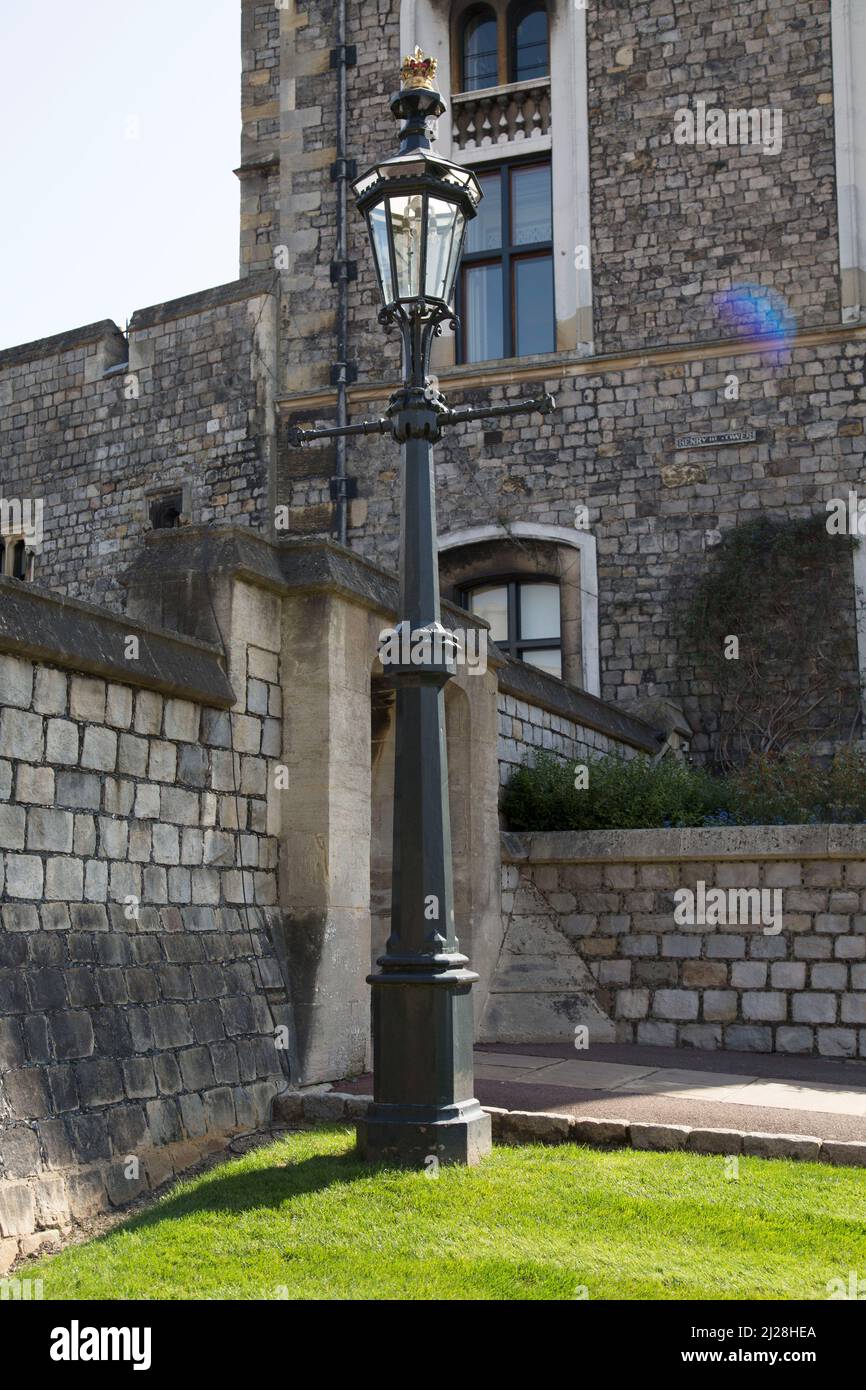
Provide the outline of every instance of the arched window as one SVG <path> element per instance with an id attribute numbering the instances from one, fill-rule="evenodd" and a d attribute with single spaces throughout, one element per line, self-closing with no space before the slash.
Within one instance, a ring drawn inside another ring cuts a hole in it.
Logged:
<path id="1" fill-rule="evenodd" d="M 598 640 L 598 588 L 595 540 L 590 533 L 568 528 L 513 521 L 507 533 L 502 526 L 484 526 L 442 534 L 439 539 L 439 571 L 442 597 L 490 621 L 494 636 L 509 653 L 558 675 L 568 684 L 596 695 L 600 694 Z M 508 594 L 512 582 L 521 587 Z M 538 592 L 528 592 L 534 583 Z M 553 594 L 558 589 L 558 605 Z"/>
<path id="2" fill-rule="evenodd" d="M 461 29 L 461 61 L 462 91 L 472 91 L 497 86 L 499 82 L 499 59 L 498 20 L 494 9 L 490 5 L 472 6 L 463 14 Z"/>
<path id="3" fill-rule="evenodd" d="M 509 13 L 509 80 L 513 82 L 528 81 L 549 75 L 548 17 L 546 5 L 531 2 L 512 4 Z"/>

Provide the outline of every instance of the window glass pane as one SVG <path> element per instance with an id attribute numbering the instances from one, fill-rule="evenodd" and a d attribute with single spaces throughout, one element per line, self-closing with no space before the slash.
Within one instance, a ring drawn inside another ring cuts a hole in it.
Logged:
<path id="1" fill-rule="evenodd" d="M 549 70 L 548 47 L 548 23 L 546 10 L 540 6 L 518 20 L 515 29 L 514 81 L 526 81 L 538 77 L 546 76 Z"/>
<path id="2" fill-rule="evenodd" d="M 528 258 L 514 263 L 514 286 L 516 355 L 521 356 L 554 351 L 553 280 L 552 257 L 544 256 Z"/>
<path id="3" fill-rule="evenodd" d="M 464 31 L 463 62 L 463 90 L 470 91 L 498 85 L 497 21 L 492 12 L 486 8 L 475 14 L 467 21 Z"/>
<path id="4" fill-rule="evenodd" d="M 420 292 L 420 260 L 422 221 L 422 196 L 418 194 L 405 197 L 393 197 L 389 199 L 392 230 L 394 242 L 398 297 L 417 297 Z"/>
<path id="5" fill-rule="evenodd" d="M 26 578 L 27 564 L 25 540 L 19 540 L 14 544 L 12 574 L 14 578 L 22 580 Z"/>
<path id="6" fill-rule="evenodd" d="M 449 298 L 448 273 L 453 236 L 457 235 L 458 244 L 463 222 L 463 215 L 452 204 L 430 197 L 428 201 L 428 232 L 426 278 L 426 293 L 431 296 Z"/>
<path id="7" fill-rule="evenodd" d="M 383 203 L 372 210 L 370 214 L 371 235 L 376 259 L 382 281 L 382 288 L 385 302 L 389 304 L 395 297 L 390 262 L 387 231 L 386 209 Z"/>
<path id="8" fill-rule="evenodd" d="M 502 241 L 501 176 L 497 173 L 492 175 L 480 176 L 478 180 L 482 190 L 483 196 L 477 215 L 468 225 L 465 248 L 468 253 L 500 249 Z"/>
<path id="9" fill-rule="evenodd" d="M 464 290 L 464 310 L 466 353 L 467 361 L 482 361 L 503 357 L 503 291 L 502 268 L 499 264 L 490 266 L 470 266 L 465 269 Z"/>
<path id="10" fill-rule="evenodd" d="M 526 663 L 561 679 L 562 675 L 561 654 L 560 650 L 551 648 L 552 649 L 534 649 L 526 651 L 520 653 L 520 659 Z"/>
<path id="11" fill-rule="evenodd" d="M 520 586 L 520 638 L 533 640 L 548 639 L 560 640 L 560 602 L 559 585 L 555 583 L 525 583 Z"/>
<path id="12" fill-rule="evenodd" d="M 508 617 L 507 586 L 481 586 L 470 594 L 470 611 L 489 623 L 491 639 L 495 642 L 508 642 Z"/>
<path id="13" fill-rule="evenodd" d="M 525 245 L 552 240 L 551 181 L 551 167 L 547 164 L 514 169 L 511 176 L 513 245 Z"/>

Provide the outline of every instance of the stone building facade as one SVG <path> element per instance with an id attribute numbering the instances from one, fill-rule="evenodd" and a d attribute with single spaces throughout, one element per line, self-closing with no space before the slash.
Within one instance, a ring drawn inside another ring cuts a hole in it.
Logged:
<path id="1" fill-rule="evenodd" d="M 858 0 L 548 0 L 547 5 L 425 0 L 243 0 L 240 277 L 135 314 L 125 334 L 108 321 L 0 352 L 0 1264 L 98 1208 L 133 1196 L 123 1162 L 133 1150 L 142 1191 L 267 1117 L 273 1095 L 359 1073 L 368 1062 L 368 970 L 388 930 L 394 740 L 391 696 L 376 658 L 378 633 L 397 616 L 399 458 L 382 440 L 289 449 L 288 424 L 378 415 L 399 377 L 398 343 L 383 336 L 364 227 L 351 208 L 350 178 L 396 146 L 388 105 L 403 55 L 418 43 L 437 58 L 448 114 L 439 121 L 439 149 L 476 170 L 501 221 L 484 220 L 461 277 L 461 329 L 437 342 L 436 378 L 452 404 L 495 404 L 546 389 L 558 397 L 555 414 L 454 430 L 436 452 L 444 622 L 495 636 L 486 670 L 451 682 L 446 702 L 458 933 L 481 977 L 475 992 L 477 1031 L 485 1040 L 560 1040 L 582 1021 L 601 1038 L 864 1055 L 862 844 L 767 849 L 702 843 L 708 882 L 745 874 L 791 889 L 795 938 L 683 942 L 670 924 L 669 889 L 693 874 L 695 855 L 657 843 L 651 873 L 635 846 L 597 846 L 597 859 L 576 865 L 574 845 L 543 859 L 499 834 L 498 794 L 511 769 L 540 747 L 565 756 L 656 754 L 668 742 L 713 754 L 713 688 L 682 640 L 680 602 L 708 570 L 717 541 L 754 516 L 805 518 L 863 486 L 866 316 L 866 21 Z M 826 735 L 855 727 L 866 676 L 866 559 L 856 546 L 839 566 L 838 619 L 857 640 L 860 684 Z M 346 257 L 336 230 L 348 209 Z M 339 361 L 341 312 L 349 334 Z"/>
<path id="2" fill-rule="evenodd" d="M 440 86 L 451 110 L 439 121 L 439 149 L 480 174 L 531 160 L 551 163 L 555 351 L 471 361 L 458 338 L 444 338 L 436 367 L 441 387 L 455 404 L 503 401 L 535 389 L 554 391 L 560 408 L 547 418 L 453 430 L 438 449 L 440 526 L 452 597 L 479 575 L 479 546 L 496 542 L 487 570 L 495 576 L 525 568 L 528 541 L 543 549 L 529 564 L 557 575 L 562 557 L 580 553 L 583 638 L 562 639 L 575 683 L 614 702 L 669 698 L 687 710 L 699 754 L 711 753 L 714 715 L 706 671 L 696 666 L 682 635 L 682 601 L 705 571 L 721 536 L 762 514 L 781 519 L 813 516 L 863 482 L 864 149 L 857 117 L 866 58 L 863 18 L 857 6 L 830 0 L 717 4 L 550 0 L 548 77 L 465 92 L 460 49 L 465 6 L 426 0 L 346 6 L 346 34 L 357 59 L 348 69 L 348 155 L 360 171 L 394 146 L 388 100 L 401 55 L 416 41 L 439 59 Z M 284 420 L 333 419 L 336 413 L 334 231 L 339 185 L 330 175 L 339 152 L 332 53 L 337 4 L 290 5 L 281 17 L 279 79 L 274 25 L 267 6 L 249 6 L 245 71 L 245 259 L 253 267 L 270 254 L 289 262 L 280 275 L 284 321 L 279 408 Z M 350 217 L 349 353 L 351 417 L 378 414 L 398 371 L 397 343 L 384 344 L 364 226 Z M 347 467 L 359 494 L 349 519 L 350 544 L 389 567 L 396 561 L 395 465 L 372 440 L 351 443 Z M 279 451 L 277 490 L 299 532 L 334 525 L 329 493 L 334 451 Z M 839 582 L 838 609 L 850 634 L 859 633 L 860 686 L 866 665 L 861 554 Z M 724 144 L 681 142 L 685 110 L 706 134 L 708 111 L 725 115 Z M 837 723 L 846 733 L 858 714 L 855 688 Z M 704 447 L 681 440 L 721 434 L 736 438 Z M 502 29 L 517 6 L 491 5 Z M 533 120 L 539 84 L 548 92 L 540 120 Z"/>

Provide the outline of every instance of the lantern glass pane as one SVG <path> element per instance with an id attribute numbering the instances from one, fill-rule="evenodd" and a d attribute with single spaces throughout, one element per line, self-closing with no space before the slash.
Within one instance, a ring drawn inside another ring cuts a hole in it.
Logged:
<path id="1" fill-rule="evenodd" d="M 446 276 L 446 288 L 443 297 L 448 305 L 452 305 L 454 298 L 454 290 L 464 238 L 465 220 L 463 213 L 458 211 L 455 223 Z"/>
<path id="2" fill-rule="evenodd" d="M 446 300 L 450 288 L 448 277 L 453 241 L 458 222 L 462 226 L 463 216 L 455 205 L 431 196 L 428 200 L 428 212 L 427 251 L 425 292 L 428 297 Z"/>
<path id="3" fill-rule="evenodd" d="M 369 220 L 371 240 L 378 271 L 384 303 L 389 305 L 395 298 L 387 226 L 387 213 L 385 204 L 380 204 L 372 209 L 369 215 Z"/>
<path id="4" fill-rule="evenodd" d="M 418 298 L 421 292 L 420 278 L 423 231 L 423 198 L 420 193 L 407 196 L 389 198 L 389 204 L 397 277 L 397 293 L 399 298 Z"/>

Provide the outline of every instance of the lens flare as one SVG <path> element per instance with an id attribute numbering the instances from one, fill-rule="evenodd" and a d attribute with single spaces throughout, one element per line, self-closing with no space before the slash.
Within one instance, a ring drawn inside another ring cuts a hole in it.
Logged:
<path id="1" fill-rule="evenodd" d="M 715 300 L 720 320 L 743 336 L 770 337 L 779 339 L 782 344 L 793 339 L 796 332 L 794 317 L 783 295 L 773 289 L 755 284 L 742 284 L 716 295 Z"/>

